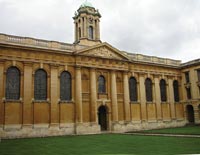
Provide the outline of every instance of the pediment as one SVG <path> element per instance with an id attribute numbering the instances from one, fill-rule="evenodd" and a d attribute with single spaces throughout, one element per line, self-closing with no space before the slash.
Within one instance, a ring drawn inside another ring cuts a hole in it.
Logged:
<path id="1" fill-rule="evenodd" d="M 77 52 L 77 54 L 92 56 L 106 58 L 112 59 L 127 60 L 129 59 L 128 56 L 127 56 L 122 52 L 113 47 L 107 43 L 105 43 L 92 47 L 85 49 L 82 50 Z"/>

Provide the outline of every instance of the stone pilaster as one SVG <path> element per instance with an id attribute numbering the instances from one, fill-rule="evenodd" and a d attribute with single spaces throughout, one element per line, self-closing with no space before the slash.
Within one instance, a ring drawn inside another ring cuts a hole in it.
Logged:
<path id="1" fill-rule="evenodd" d="M 130 100 L 129 89 L 128 74 L 129 73 L 125 72 L 123 74 L 123 82 L 124 96 L 124 100 L 125 114 L 125 121 L 130 121 L 131 120 L 130 115 Z"/>
<path id="2" fill-rule="evenodd" d="M 51 109 L 50 115 L 51 121 L 50 119 L 51 126 L 57 125 L 59 122 L 59 115 L 58 100 L 59 96 L 58 98 L 58 67 L 55 65 L 51 65 L 51 69 L 50 82 L 50 93 L 51 99 L 50 97 L 51 102 L 50 109 Z"/>
<path id="3" fill-rule="evenodd" d="M 96 39 L 99 40 L 100 40 L 100 28 L 99 24 L 101 24 L 99 22 L 101 21 L 97 20 L 96 27 L 96 32 L 97 30 L 96 35 Z"/>
<path id="4" fill-rule="evenodd" d="M 4 121 L 4 104 L 2 99 L 4 96 L 4 89 L 3 85 L 4 81 L 4 62 L 0 61 L 0 129 L 2 125 L 3 127 Z"/>
<path id="5" fill-rule="evenodd" d="M 196 89 L 199 89 L 197 85 L 198 78 L 197 73 L 197 71 L 193 69 L 191 69 L 190 72 L 190 77 L 191 87 L 191 91 L 192 99 L 196 99 L 199 98 L 198 90 Z"/>
<path id="6" fill-rule="evenodd" d="M 90 93 L 91 97 L 90 95 L 91 101 L 91 111 L 90 109 L 91 113 L 91 122 L 93 123 L 97 123 L 97 95 L 96 80 L 96 73 L 95 69 L 91 68 L 90 71 Z"/>
<path id="7" fill-rule="evenodd" d="M 24 89 L 23 87 L 24 91 L 24 93 L 23 97 L 24 95 L 23 111 L 23 126 L 31 126 L 33 123 L 33 119 L 32 115 L 33 117 L 32 108 L 33 108 L 32 105 L 32 97 L 33 99 L 32 92 L 32 78 L 33 78 L 32 74 L 33 70 L 32 67 L 32 63 L 24 63 Z"/>
<path id="8" fill-rule="evenodd" d="M 162 120 L 162 115 L 161 104 L 161 100 L 160 87 L 159 82 L 160 84 L 159 76 L 155 76 L 154 78 L 155 86 L 155 96 L 156 104 L 157 118 L 158 120 Z"/>
<path id="9" fill-rule="evenodd" d="M 87 27 L 87 23 L 86 25 L 87 21 L 87 17 L 84 17 L 84 37 L 87 37 L 87 29 L 88 31 Z"/>
<path id="10" fill-rule="evenodd" d="M 171 119 L 175 119 L 176 118 L 175 109 L 174 93 L 173 88 L 173 80 L 174 79 L 170 78 L 168 80 L 168 91 L 169 89 L 168 94 L 168 100 L 170 104 L 171 118 Z"/>
<path id="11" fill-rule="evenodd" d="M 75 97 L 76 99 L 76 113 L 75 111 L 76 117 L 76 123 L 81 123 L 83 122 L 82 113 L 82 88 L 81 73 L 81 69 L 80 67 L 76 67 L 76 73 L 75 82 L 76 80 L 75 84 L 76 88 L 75 91 L 76 89 L 76 95 L 75 93 L 76 97 Z"/>
<path id="12" fill-rule="evenodd" d="M 146 97 L 145 86 L 144 82 L 145 84 L 145 79 L 144 74 L 140 74 L 139 77 L 139 82 L 140 90 L 140 94 L 141 108 L 141 115 L 142 121 L 146 121 L 147 119 L 147 112 Z"/>
<path id="13" fill-rule="evenodd" d="M 117 122 L 118 122 L 118 109 L 117 98 L 117 94 L 116 79 L 116 75 L 115 71 L 112 71 L 111 74 L 111 95 L 112 109 L 112 121 Z M 126 101 L 125 104 L 127 104 Z"/>

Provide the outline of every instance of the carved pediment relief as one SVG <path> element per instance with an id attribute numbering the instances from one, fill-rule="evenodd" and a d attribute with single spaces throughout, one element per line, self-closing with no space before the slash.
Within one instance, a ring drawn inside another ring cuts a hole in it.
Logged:
<path id="1" fill-rule="evenodd" d="M 124 54 L 116 49 L 115 49 L 111 47 L 106 44 L 106 46 L 104 43 L 104 45 L 97 47 L 92 48 L 84 51 L 78 52 L 83 55 L 93 56 L 105 58 L 115 59 L 126 60 L 128 59 Z"/>

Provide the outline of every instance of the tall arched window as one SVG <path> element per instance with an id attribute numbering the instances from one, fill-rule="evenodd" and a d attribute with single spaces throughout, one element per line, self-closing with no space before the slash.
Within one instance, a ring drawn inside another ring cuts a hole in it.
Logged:
<path id="1" fill-rule="evenodd" d="M 91 26 L 89 26 L 89 39 L 93 39 L 93 27 Z"/>
<path id="2" fill-rule="evenodd" d="M 69 72 L 65 71 L 61 73 L 60 80 L 60 98 L 61 100 L 70 101 L 71 99 L 71 76 Z"/>
<path id="3" fill-rule="evenodd" d="M 129 87 L 130 97 L 130 101 L 137 101 L 138 100 L 137 93 L 137 82 L 135 78 L 133 77 L 132 76 L 129 80 Z"/>
<path id="4" fill-rule="evenodd" d="M 153 101 L 152 92 L 152 83 L 151 79 L 147 78 L 145 81 L 145 85 L 146 95 L 146 101 L 148 102 L 152 102 Z"/>
<path id="5" fill-rule="evenodd" d="M 198 82 L 200 82 L 200 69 L 197 70 Z"/>
<path id="6" fill-rule="evenodd" d="M 175 102 L 179 102 L 180 98 L 179 100 L 179 85 L 177 80 L 174 80 L 173 84 L 174 96 L 174 100 Z"/>
<path id="7" fill-rule="evenodd" d="M 6 99 L 15 100 L 19 100 L 20 98 L 20 70 L 19 72 L 18 68 L 14 67 L 10 67 L 10 69 L 9 67 L 6 73 Z"/>
<path id="8" fill-rule="evenodd" d="M 100 75 L 102 76 L 99 76 L 98 81 L 98 93 L 106 93 L 106 82 L 104 76 Z"/>
<path id="9" fill-rule="evenodd" d="M 47 98 L 47 73 L 42 69 L 40 69 L 35 72 L 34 85 L 34 96 L 35 100 L 46 100 Z"/>
<path id="10" fill-rule="evenodd" d="M 161 81 L 160 79 L 160 86 L 161 100 L 162 102 L 166 102 L 167 100 L 167 95 L 166 86 L 166 82 L 163 78 Z"/>

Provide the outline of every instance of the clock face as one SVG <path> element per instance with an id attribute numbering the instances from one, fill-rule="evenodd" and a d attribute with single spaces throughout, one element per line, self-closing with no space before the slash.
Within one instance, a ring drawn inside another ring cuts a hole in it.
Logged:
<path id="1" fill-rule="evenodd" d="M 89 23 L 93 23 L 93 19 L 91 18 L 89 18 Z"/>

